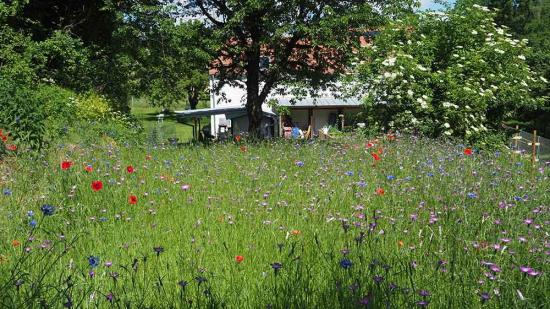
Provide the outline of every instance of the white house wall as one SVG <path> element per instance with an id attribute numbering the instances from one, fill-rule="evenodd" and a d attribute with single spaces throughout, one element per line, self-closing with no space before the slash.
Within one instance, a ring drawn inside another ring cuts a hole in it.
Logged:
<path id="1" fill-rule="evenodd" d="M 217 92 L 215 90 L 216 83 L 219 81 L 212 77 L 210 79 L 210 108 L 223 107 L 231 107 L 244 106 L 246 102 L 246 88 L 243 88 L 226 84 Z M 224 123 L 231 127 L 231 121 L 226 119 L 224 115 L 213 115 L 211 118 L 211 131 L 213 135 L 217 136 L 219 125 Z M 246 128 L 240 126 L 244 124 L 238 124 L 240 130 L 248 130 L 248 124 L 246 124 Z M 262 105 L 263 110 L 270 110 L 270 108 L 265 104 Z"/>

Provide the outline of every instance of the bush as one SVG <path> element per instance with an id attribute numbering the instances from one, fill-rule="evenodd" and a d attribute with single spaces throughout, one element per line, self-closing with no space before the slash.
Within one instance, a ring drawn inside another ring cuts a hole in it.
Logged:
<path id="1" fill-rule="evenodd" d="M 442 135 L 463 138 L 471 142 L 482 141 L 487 134 L 499 130 L 502 121 L 515 117 L 522 108 L 533 108 L 540 105 L 541 100 L 534 97 L 534 90 L 542 86 L 545 80 L 530 70 L 525 58 L 530 52 L 526 40 L 512 39 L 506 28 L 497 26 L 494 22 L 494 12 L 480 6 L 457 5 L 455 9 L 442 13 L 431 12 L 418 14 L 393 22 L 377 36 L 373 48 L 366 48 L 363 63 L 359 65 L 357 79 L 362 82 L 363 91 L 367 94 L 367 108 L 374 111 L 371 123 L 385 129 L 396 129 L 406 132 L 417 132 L 430 136 Z"/>
<path id="2" fill-rule="evenodd" d="M 41 85 L 34 95 L 42 107 L 45 118 L 44 124 L 45 126 L 45 139 L 48 141 L 55 139 L 67 133 L 67 130 L 70 125 L 74 123 L 76 112 L 76 106 L 75 102 L 76 94 L 69 90 L 64 89 L 54 85 Z"/>
<path id="3" fill-rule="evenodd" d="M 45 120 L 45 114 L 44 109 L 28 85 L 18 85 L 13 81 L 6 79 L 0 79 L 0 107 L 0 128 L 2 128 L 10 133 L 14 143 L 19 145 L 24 144 L 36 149 L 41 148 L 44 144 Z"/>
<path id="4" fill-rule="evenodd" d="M 94 92 L 91 92 L 84 95 L 78 96 L 75 102 L 76 104 L 76 115 L 78 119 L 85 120 L 103 120 L 108 119 L 111 115 L 111 105 L 108 99 Z"/>

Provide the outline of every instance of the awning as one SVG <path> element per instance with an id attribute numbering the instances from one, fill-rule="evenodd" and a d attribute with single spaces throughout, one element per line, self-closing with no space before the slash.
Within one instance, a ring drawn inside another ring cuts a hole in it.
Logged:
<path id="1" fill-rule="evenodd" d="M 221 107 L 201 109 L 189 110 L 179 111 L 175 111 L 176 117 L 179 119 L 197 118 L 206 117 L 214 115 L 218 115 L 225 114 L 227 119 L 230 119 L 240 117 L 246 115 L 246 108 L 243 106 L 237 106 L 235 107 Z M 272 117 L 276 117 L 276 114 L 269 110 L 263 109 L 264 116 Z"/>
<path id="2" fill-rule="evenodd" d="M 317 97 L 319 98 L 314 98 L 294 99 L 294 101 L 289 98 L 275 98 L 278 102 L 278 106 L 284 106 L 292 108 L 306 107 L 310 108 L 317 107 L 361 107 L 362 103 L 361 99 L 357 98 L 345 98 L 323 97 Z"/>

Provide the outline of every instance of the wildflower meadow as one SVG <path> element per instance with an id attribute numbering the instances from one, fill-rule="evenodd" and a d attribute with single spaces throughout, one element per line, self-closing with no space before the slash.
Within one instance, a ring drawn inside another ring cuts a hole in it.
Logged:
<path id="1" fill-rule="evenodd" d="M 550 295 L 549 267 L 550 241 L 548 234 L 550 197 L 549 165 L 543 162 L 533 168 L 530 161 L 505 151 L 485 151 L 446 141 L 411 137 L 366 139 L 355 135 L 329 141 L 270 141 L 248 144 L 245 140 L 210 146 L 137 146 L 112 143 L 63 144 L 46 153 L 6 157 L 1 165 L 0 192 L 0 307 L 17 308 L 351 308 L 420 308 L 547 308 Z"/>

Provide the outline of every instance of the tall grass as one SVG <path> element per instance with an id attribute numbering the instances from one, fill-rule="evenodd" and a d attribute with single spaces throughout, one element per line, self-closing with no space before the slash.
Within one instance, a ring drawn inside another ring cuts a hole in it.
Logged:
<path id="1" fill-rule="evenodd" d="M 258 308 L 443 307 L 456 308 L 491 307 L 546 307 L 550 296 L 548 266 L 550 252 L 548 234 L 550 192 L 549 167 L 532 170 L 527 161 L 506 153 L 478 152 L 465 156 L 464 146 L 441 141 L 405 138 L 393 142 L 382 140 L 373 143 L 358 137 L 347 137 L 335 142 L 307 142 L 278 141 L 252 145 L 228 144 L 180 148 L 101 145 L 83 147 L 76 144 L 62 146 L 40 157 L 23 157 L 4 163 L 0 199 L 0 307 L 97 307 L 160 308 L 201 307 Z M 96 193 L 90 184 L 100 179 L 104 187 Z M 67 171 L 60 167 L 62 160 L 74 163 Z M 53 206 L 54 214 L 47 209 L 40 211 L 44 204 Z M 131 195 L 138 197 L 136 205 L 128 203 Z"/>

